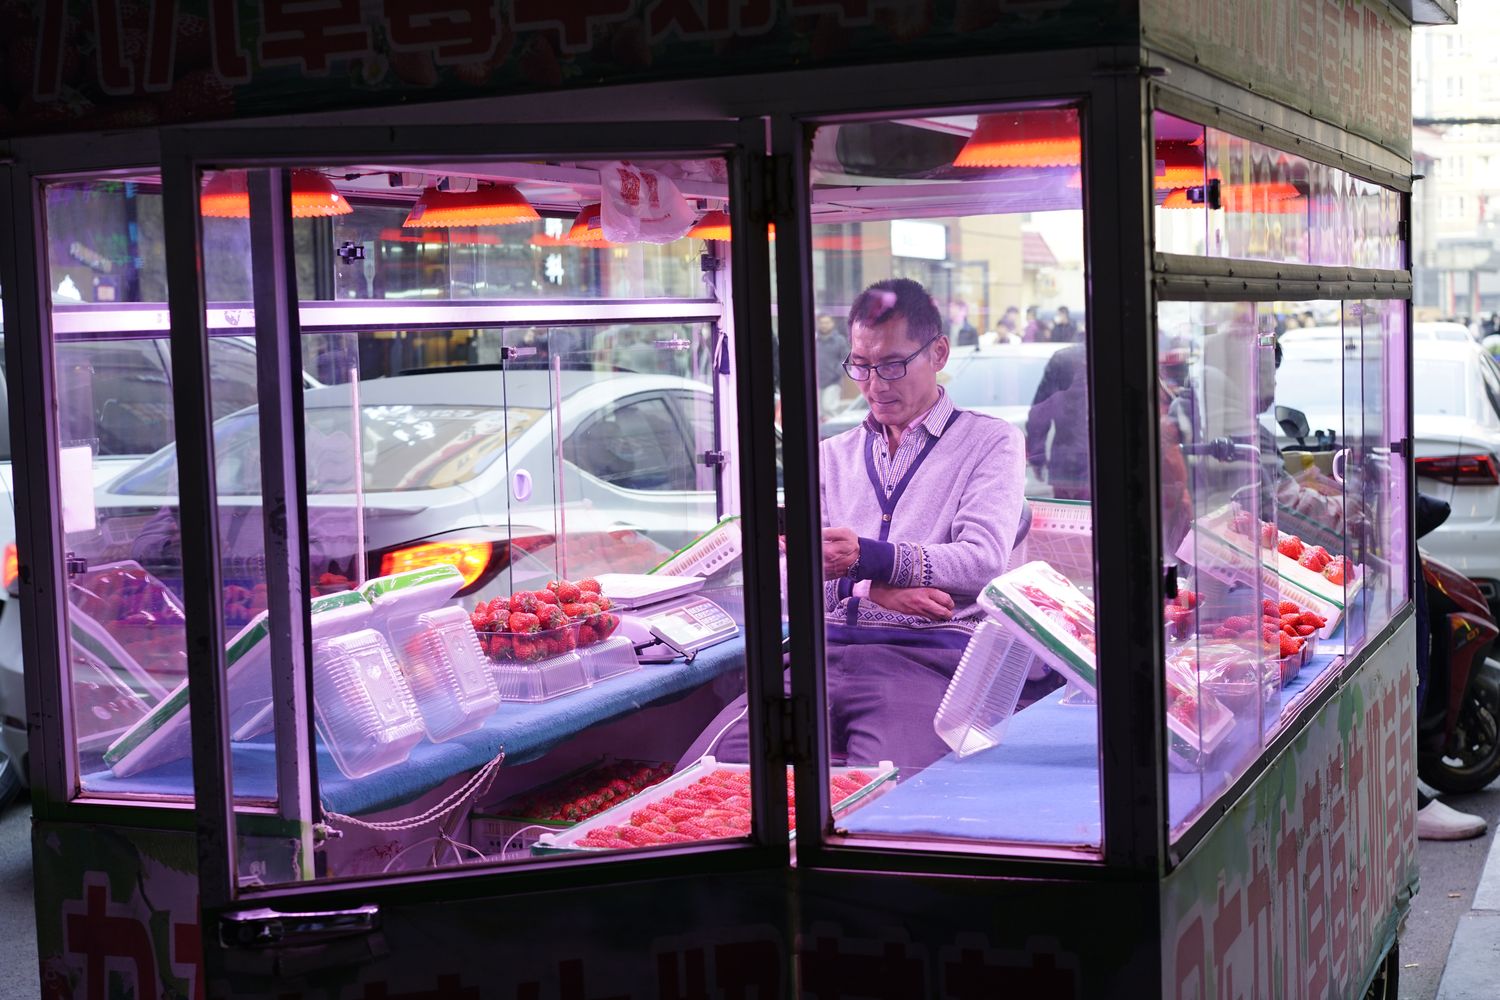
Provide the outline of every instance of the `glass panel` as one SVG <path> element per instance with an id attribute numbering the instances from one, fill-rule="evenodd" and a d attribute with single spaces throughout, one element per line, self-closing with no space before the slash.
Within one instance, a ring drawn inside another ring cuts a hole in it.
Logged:
<path id="1" fill-rule="evenodd" d="M 1180 593 L 1166 608 L 1170 811 L 1175 836 L 1244 769 L 1286 718 L 1375 635 L 1406 600 L 1405 499 L 1402 467 L 1389 445 L 1403 437 L 1405 303 L 1316 301 L 1214 304 L 1166 302 L 1158 306 L 1163 402 L 1162 469 L 1164 561 L 1177 566 Z M 1429 392 L 1433 400 L 1461 396 L 1466 371 L 1455 359 L 1451 372 L 1433 368 L 1430 380 L 1449 385 Z M 1259 698 L 1235 685 L 1259 662 Z M 1480 350 L 1455 344 L 1480 360 Z"/>
<path id="2" fill-rule="evenodd" d="M 360 324 L 304 326 L 301 350 L 316 771 L 299 773 L 342 836 L 319 844 L 310 864 L 264 816 L 240 815 L 241 878 L 267 882 L 440 867 L 486 859 L 502 863 L 748 835 L 749 814 L 741 556 L 736 481 L 738 431 L 727 271 L 730 232 L 711 240 L 685 235 L 706 213 L 726 206 L 723 163 L 618 163 L 641 183 L 681 180 L 698 198 L 671 203 L 677 222 L 621 214 L 605 221 L 620 245 L 575 241 L 547 219 L 508 225 L 437 225 L 431 217 L 412 243 L 389 207 L 367 207 L 341 180 L 352 214 L 292 222 L 300 290 L 358 296 Z M 251 388 L 220 408 L 214 434 L 225 576 L 240 633 L 229 649 L 234 770 L 241 797 L 278 801 L 284 820 L 298 824 L 288 785 L 273 772 L 276 720 L 250 703 L 270 689 L 262 622 L 264 568 L 261 409 L 269 387 Z M 389 299 L 409 297 L 557 297 L 556 317 L 494 305 L 458 324 L 408 312 L 386 324 L 366 318 Z M 582 163 L 560 165 L 546 204 L 578 212 L 598 201 L 613 172 Z M 643 306 L 625 319 L 604 300 L 670 295 L 706 301 L 722 320 L 682 322 Z M 121 497 L 150 497 L 176 486 L 175 456 L 160 452 L 130 471 L 114 488 Z M 248 294 L 269 253 L 243 236 L 242 276 L 223 266 L 214 287 Z M 563 289 L 530 287 L 544 251 L 563 255 Z M 253 344 L 223 337 L 224 371 L 255 362 Z M 516 172 L 524 195 L 534 165 L 476 164 L 480 177 Z M 230 246 L 245 219 L 221 219 L 213 238 Z M 364 232 L 370 235 L 364 260 L 338 250 Z M 423 808 L 461 790 L 443 815 L 422 817 Z M 258 581 L 231 571 L 260 568 Z"/>
<path id="3" fill-rule="evenodd" d="M 1266 406 L 1262 371 L 1275 363 L 1253 304 L 1162 303 L 1158 310 L 1162 476 L 1163 562 L 1177 567 L 1177 594 L 1168 597 L 1163 619 L 1166 632 L 1165 695 L 1169 764 L 1168 806 L 1174 830 L 1180 830 L 1243 771 L 1259 752 L 1263 735 L 1279 715 L 1282 680 L 1279 652 L 1264 623 L 1270 611 L 1262 602 L 1275 599 L 1261 569 L 1262 537 L 1275 538 L 1276 516 L 1262 487 L 1264 469 L 1276 456 L 1258 428 L 1258 415 Z"/>
<path id="4" fill-rule="evenodd" d="M 1089 408 L 1078 113 L 1070 107 L 1032 107 L 820 127 L 812 144 L 812 211 L 817 370 L 823 411 L 821 455 L 827 689 L 835 829 L 842 835 L 951 849 L 1095 849 L 1101 842 L 1093 609 Z M 896 786 L 878 798 L 857 802 L 857 784 L 891 778 Z"/>
<path id="5" fill-rule="evenodd" d="M 1204 126 L 1156 111 L 1153 116 L 1155 163 L 1153 186 L 1156 206 L 1154 217 L 1156 249 L 1161 252 L 1200 255 L 1208 254 L 1209 218 Z"/>
<path id="6" fill-rule="evenodd" d="M 46 263 L 59 438 L 57 442 L 62 508 L 53 524 L 67 557 L 68 600 L 64 608 L 69 640 L 65 680 L 69 686 L 74 759 L 83 794 L 106 790 L 99 779 L 112 746 L 182 683 L 186 665 L 185 631 L 179 592 L 172 587 L 181 577 L 180 550 L 155 547 L 168 524 L 161 495 L 113 516 L 104 486 L 144 456 L 173 446 L 173 418 L 166 339 L 123 339 L 116 333 L 92 333 L 74 320 L 85 303 L 107 304 L 158 295 L 163 268 L 159 236 L 143 240 L 140 186 L 102 177 L 52 182 L 43 187 Z"/>
<path id="7" fill-rule="evenodd" d="M 1305 264 L 1311 259 L 1313 240 L 1311 220 L 1320 167 L 1300 157 L 1210 128 L 1206 133 L 1209 216 L 1210 255 Z"/>

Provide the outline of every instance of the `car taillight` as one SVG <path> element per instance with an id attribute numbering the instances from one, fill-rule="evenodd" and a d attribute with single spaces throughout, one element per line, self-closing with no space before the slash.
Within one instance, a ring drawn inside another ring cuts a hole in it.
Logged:
<path id="1" fill-rule="evenodd" d="M 382 576 L 443 564 L 453 565 L 462 573 L 465 588 L 477 582 L 488 567 L 493 553 L 493 544 L 487 541 L 454 541 L 421 543 L 390 551 L 383 556 L 380 571 Z"/>
<path id="2" fill-rule="evenodd" d="M 1416 473 L 1420 476 L 1455 485 L 1500 485 L 1500 472 L 1495 457 L 1487 453 L 1421 457 L 1415 460 Z"/>
<path id="3" fill-rule="evenodd" d="M 11 542 L 5 546 L 3 557 L 3 563 L 0 563 L 0 587 L 11 593 L 18 593 L 17 588 L 19 573 L 18 549 L 15 543 Z"/>

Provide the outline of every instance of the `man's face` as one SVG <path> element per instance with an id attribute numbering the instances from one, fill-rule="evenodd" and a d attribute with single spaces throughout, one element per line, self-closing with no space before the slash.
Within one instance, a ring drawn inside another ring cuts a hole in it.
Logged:
<path id="1" fill-rule="evenodd" d="M 836 327 L 833 318 L 827 315 L 823 315 L 818 318 L 817 323 L 817 331 L 819 335 L 825 336 L 832 333 Z"/>
<path id="2" fill-rule="evenodd" d="M 888 382 L 872 371 L 867 381 L 857 383 L 877 422 L 886 426 L 905 426 L 932 406 L 937 398 L 937 373 L 946 363 L 949 352 L 947 338 L 940 337 L 908 363 L 905 377 Z M 922 342 L 909 337 L 906 318 L 898 316 L 872 327 L 857 323 L 852 327 L 850 361 L 861 364 L 876 364 L 903 360 L 920 346 Z"/>

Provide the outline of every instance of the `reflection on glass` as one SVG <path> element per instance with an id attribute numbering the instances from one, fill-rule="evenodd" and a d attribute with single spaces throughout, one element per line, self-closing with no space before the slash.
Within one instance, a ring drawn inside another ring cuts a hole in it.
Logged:
<path id="1" fill-rule="evenodd" d="M 981 114 L 820 127 L 812 145 L 813 267 L 820 418 L 828 724 L 833 773 L 895 780 L 894 788 L 862 804 L 833 795 L 834 829 L 858 837 L 894 836 L 951 847 L 994 842 L 1085 851 L 1100 844 L 1094 598 L 1083 232 L 1077 112 L 1061 108 L 1019 108 Z M 861 374 L 903 361 L 905 371 L 850 378 L 846 360 Z"/>

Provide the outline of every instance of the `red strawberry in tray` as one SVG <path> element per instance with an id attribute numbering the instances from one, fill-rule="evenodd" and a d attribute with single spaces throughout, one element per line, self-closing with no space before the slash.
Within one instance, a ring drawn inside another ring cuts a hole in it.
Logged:
<path id="1" fill-rule="evenodd" d="M 513 612 L 509 619 L 509 630 L 514 633 L 519 633 L 523 634 L 536 632 L 540 630 L 540 623 L 538 618 L 535 614 L 527 612 Z"/>
<path id="2" fill-rule="evenodd" d="M 591 592 L 596 595 L 602 593 L 602 588 L 598 581 L 593 578 L 586 578 L 576 583 L 580 591 Z"/>
<path id="3" fill-rule="evenodd" d="M 1293 559 L 1298 559 L 1303 553 L 1304 545 L 1298 536 L 1283 534 L 1279 539 L 1276 548 L 1279 553 Z"/>
<path id="4" fill-rule="evenodd" d="M 528 613 L 535 612 L 537 603 L 534 593 L 522 591 L 513 595 L 509 600 L 509 610 L 513 613 L 519 612 Z"/>
<path id="5" fill-rule="evenodd" d="M 560 604 L 565 605 L 581 601 L 581 589 L 575 584 L 568 581 L 559 581 L 553 589 Z"/>

